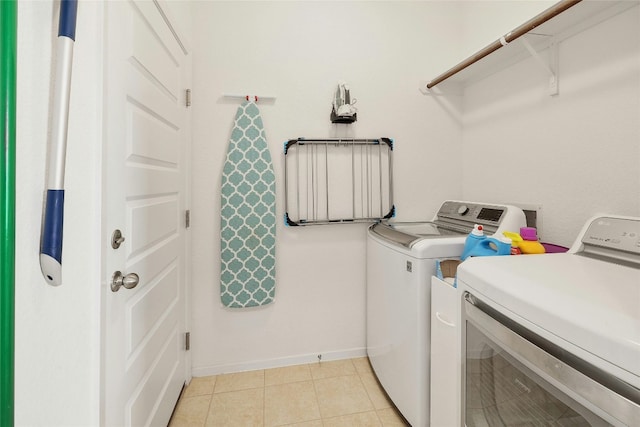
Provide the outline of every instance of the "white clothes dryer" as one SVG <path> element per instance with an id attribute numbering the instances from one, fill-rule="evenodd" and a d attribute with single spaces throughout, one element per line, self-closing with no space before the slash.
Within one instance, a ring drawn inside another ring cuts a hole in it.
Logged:
<path id="1" fill-rule="evenodd" d="M 461 393 L 461 421 L 468 427 L 484 425 L 498 426 L 525 425 L 640 426 L 640 218 L 605 215 L 588 220 L 569 253 L 483 258 L 465 261 L 458 270 L 458 283 L 461 299 Z"/>
<path id="2" fill-rule="evenodd" d="M 432 222 L 382 222 L 371 226 L 368 231 L 367 248 L 367 354 L 378 379 L 392 401 L 408 422 L 414 427 L 429 426 L 430 285 L 431 276 L 435 274 L 436 260 L 460 257 L 467 234 L 473 229 L 474 224 L 482 224 L 487 235 L 509 231 L 517 231 L 526 225 L 525 213 L 515 206 L 458 201 L 444 201 Z"/>

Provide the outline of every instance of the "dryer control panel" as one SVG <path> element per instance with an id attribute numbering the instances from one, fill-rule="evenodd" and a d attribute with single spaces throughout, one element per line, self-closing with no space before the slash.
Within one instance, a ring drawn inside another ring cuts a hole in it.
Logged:
<path id="1" fill-rule="evenodd" d="M 623 255 L 624 252 L 638 257 L 638 262 L 640 262 L 640 218 L 621 217 L 611 216 L 603 216 L 594 218 L 579 238 L 583 246 L 579 253 L 586 253 L 607 254 L 613 257 L 617 256 L 627 259 L 630 255 Z"/>

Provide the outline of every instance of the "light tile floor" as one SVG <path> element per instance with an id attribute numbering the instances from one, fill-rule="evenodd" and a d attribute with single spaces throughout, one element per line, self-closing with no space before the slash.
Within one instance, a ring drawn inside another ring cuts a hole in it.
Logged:
<path id="1" fill-rule="evenodd" d="M 262 426 L 338 427 L 343 426 L 407 426 L 379 384 L 366 357 L 231 374 L 194 378 L 182 394 L 168 427 L 223 426 L 227 427 Z"/>

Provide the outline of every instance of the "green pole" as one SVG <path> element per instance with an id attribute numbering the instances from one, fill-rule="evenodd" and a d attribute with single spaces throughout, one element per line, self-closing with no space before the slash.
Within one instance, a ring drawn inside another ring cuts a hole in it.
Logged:
<path id="1" fill-rule="evenodd" d="M 17 59 L 17 0 L 0 0 L 0 135 L 2 146 L 0 154 L 0 371 L 0 426 L 14 426 L 14 394 L 15 296 L 15 160 L 16 138 L 16 81 Z"/>

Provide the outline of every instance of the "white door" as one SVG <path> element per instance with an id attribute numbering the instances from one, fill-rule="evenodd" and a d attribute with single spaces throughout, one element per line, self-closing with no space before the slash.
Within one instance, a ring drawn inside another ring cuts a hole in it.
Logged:
<path id="1" fill-rule="evenodd" d="M 103 322 L 101 423 L 108 426 L 166 426 L 186 378 L 185 324 L 186 230 L 184 222 L 187 190 L 186 167 L 188 159 L 189 118 L 184 95 L 189 81 L 190 59 L 166 15 L 156 1 L 128 1 L 105 2 L 104 122 L 103 205 Z M 110 284 L 116 270 L 131 279 L 130 273 L 139 275 L 139 283 L 131 289 L 112 290 Z M 121 230 L 124 240 L 118 249 L 112 248 L 111 237 L 115 229 Z"/>

